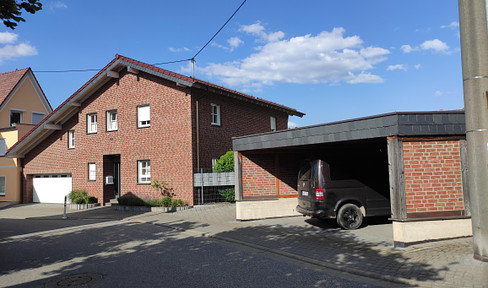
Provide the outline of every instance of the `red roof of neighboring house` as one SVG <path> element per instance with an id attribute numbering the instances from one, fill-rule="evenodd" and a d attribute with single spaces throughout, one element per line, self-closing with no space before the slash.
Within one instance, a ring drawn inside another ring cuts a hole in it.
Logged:
<path id="1" fill-rule="evenodd" d="M 10 94 L 15 88 L 19 82 L 27 72 L 30 68 L 24 68 L 24 69 L 12 71 L 10 72 L 0 73 L 0 105 L 4 103 L 3 102 Z"/>

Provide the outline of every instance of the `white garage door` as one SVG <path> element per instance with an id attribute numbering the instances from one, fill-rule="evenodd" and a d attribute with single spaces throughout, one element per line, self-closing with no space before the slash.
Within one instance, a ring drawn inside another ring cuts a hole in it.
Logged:
<path id="1" fill-rule="evenodd" d="M 72 179 L 71 175 L 67 174 L 55 174 L 51 175 L 34 175 L 33 182 L 33 202 L 46 203 L 64 203 L 64 197 L 71 192 L 72 188 Z"/>

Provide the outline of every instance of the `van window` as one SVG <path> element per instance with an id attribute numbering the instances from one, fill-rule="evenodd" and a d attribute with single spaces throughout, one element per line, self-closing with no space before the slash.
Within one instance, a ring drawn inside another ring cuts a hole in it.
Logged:
<path id="1" fill-rule="evenodd" d="M 307 163 L 303 165 L 299 171 L 299 180 L 304 180 L 311 179 L 312 172 L 312 168 L 310 164 L 311 163 Z"/>

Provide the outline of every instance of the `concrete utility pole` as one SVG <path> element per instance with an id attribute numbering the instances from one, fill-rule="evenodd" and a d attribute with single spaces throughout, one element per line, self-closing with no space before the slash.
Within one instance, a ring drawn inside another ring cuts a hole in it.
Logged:
<path id="1" fill-rule="evenodd" d="M 468 150 L 468 178 L 471 208 L 473 235 L 474 258 L 483 261 L 488 261 L 488 37 L 486 0 L 459 0 L 459 7 L 463 77 L 465 110 L 467 146 Z"/>

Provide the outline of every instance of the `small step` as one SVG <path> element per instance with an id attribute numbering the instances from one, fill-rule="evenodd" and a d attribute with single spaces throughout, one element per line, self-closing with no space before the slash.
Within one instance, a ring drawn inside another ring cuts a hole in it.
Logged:
<path id="1" fill-rule="evenodd" d="M 108 206 L 114 206 L 118 205 L 118 203 L 117 199 L 110 199 L 110 201 L 104 205 Z"/>

